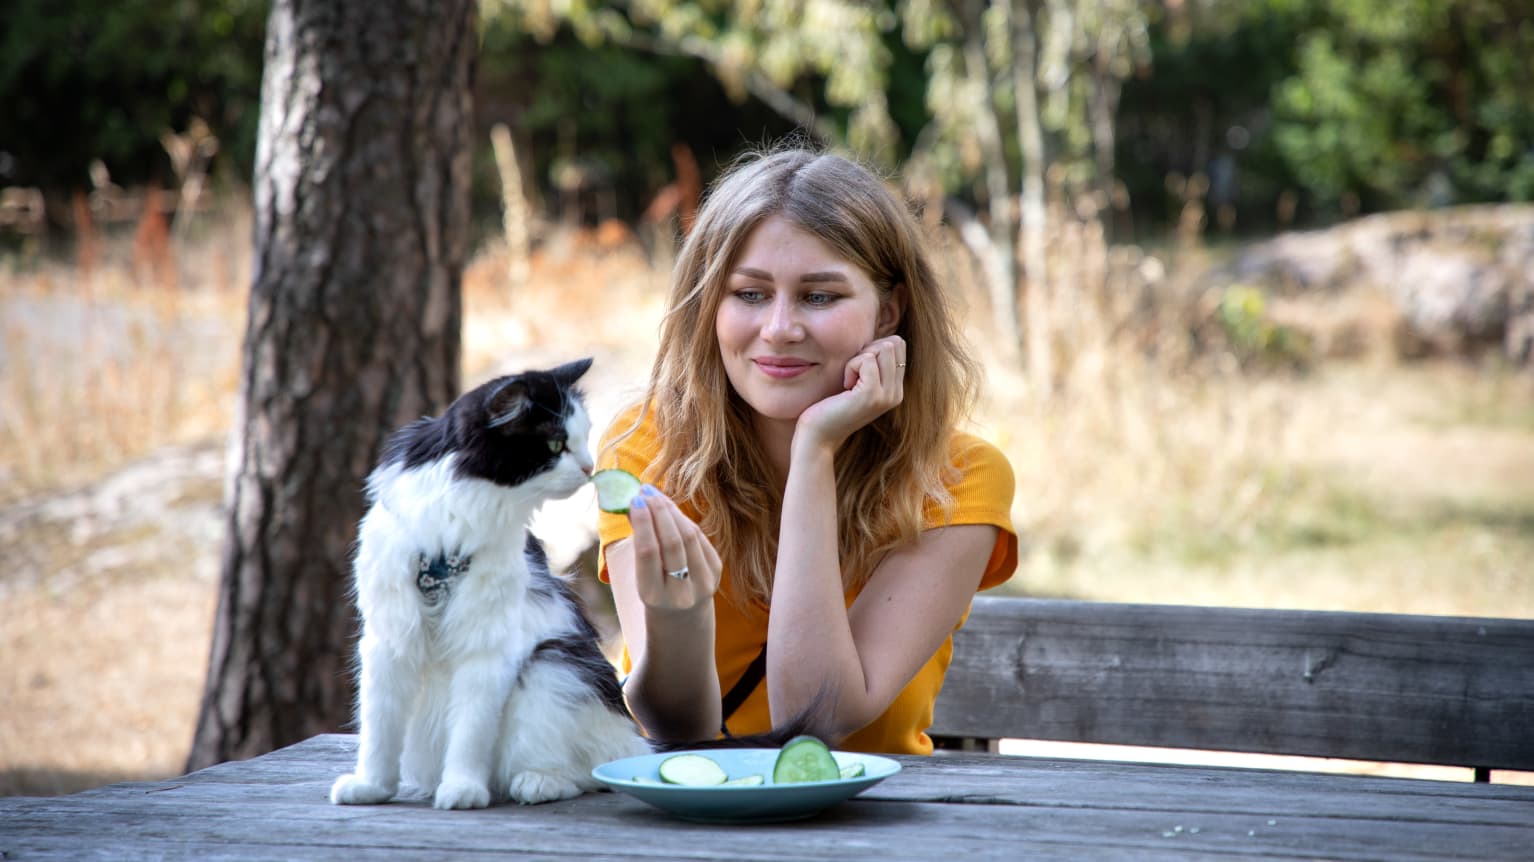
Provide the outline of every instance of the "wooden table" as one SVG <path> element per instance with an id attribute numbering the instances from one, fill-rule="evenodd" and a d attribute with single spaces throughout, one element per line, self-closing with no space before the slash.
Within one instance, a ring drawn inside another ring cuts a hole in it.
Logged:
<path id="1" fill-rule="evenodd" d="M 326 735 L 250 761 L 229 763 L 168 781 L 119 784 L 66 797 L 0 799 L 0 859 L 416 859 L 443 860 L 498 856 L 570 859 L 831 860 L 1116 859 L 1534 859 L 1534 787 L 1250 770 L 974 755 L 903 757 L 903 772 L 810 820 L 769 826 L 706 826 L 675 820 L 626 795 L 606 792 L 539 806 L 501 806 L 479 811 L 437 811 L 420 803 L 338 808 L 326 800 L 331 781 L 354 762 L 355 736 Z"/>

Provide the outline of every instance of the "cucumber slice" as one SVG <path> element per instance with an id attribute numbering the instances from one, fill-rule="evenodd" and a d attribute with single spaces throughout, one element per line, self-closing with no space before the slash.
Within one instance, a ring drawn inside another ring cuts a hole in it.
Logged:
<path id="1" fill-rule="evenodd" d="M 720 785 L 726 782 L 728 777 L 723 768 L 710 758 L 696 754 L 679 754 L 662 761 L 658 770 L 661 780 L 666 783 L 679 785 L 696 786 Z"/>
<path id="2" fill-rule="evenodd" d="M 765 781 L 764 776 L 760 774 L 752 774 L 729 780 L 723 783 L 726 786 L 756 786 L 763 785 Z"/>
<path id="3" fill-rule="evenodd" d="M 591 481 L 596 488 L 598 505 L 603 511 L 618 514 L 628 513 L 630 501 L 640 492 L 642 484 L 637 477 L 625 470 L 613 468 L 598 471 L 591 476 Z"/>
<path id="4" fill-rule="evenodd" d="M 865 774 L 865 768 L 862 762 L 856 762 L 841 767 L 839 771 L 839 777 L 844 780 L 861 777 Z"/>
<path id="5" fill-rule="evenodd" d="M 826 744 L 814 736 L 799 736 L 785 744 L 778 755 L 773 771 L 773 783 L 778 784 L 839 780 L 840 769 Z"/>

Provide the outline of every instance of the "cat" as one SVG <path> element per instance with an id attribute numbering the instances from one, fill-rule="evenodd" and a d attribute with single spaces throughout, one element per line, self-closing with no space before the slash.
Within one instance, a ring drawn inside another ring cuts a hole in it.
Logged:
<path id="1" fill-rule="evenodd" d="M 538 803 L 570 798 L 600 787 L 589 773 L 598 763 L 653 751 L 626 707 L 614 669 L 599 649 L 598 638 L 567 583 L 550 571 L 547 556 L 527 524 L 542 503 L 569 496 L 587 483 L 594 466 L 588 448 L 591 425 L 577 382 L 592 365 L 589 357 L 552 368 L 496 378 L 462 395 L 437 418 L 426 417 L 395 432 L 367 483 L 368 509 L 361 522 L 354 563 L 356 601 L 363 620 L 359 650 L 359 751 L 356 771 L 336 779 L 330 794 L 335 804 L 379 804 L 399 796 L 402 784 L 430 796 L 436 809 L 482 808 L 494 802 Z"/>

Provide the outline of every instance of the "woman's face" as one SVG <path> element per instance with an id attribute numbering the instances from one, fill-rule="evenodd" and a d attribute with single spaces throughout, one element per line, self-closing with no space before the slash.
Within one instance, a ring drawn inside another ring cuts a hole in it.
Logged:
<path id="1" fill-rule="evenodd" d="M 894 301 L 883 298 L 866 271 L 840 257 L 819 239 L 782 216 L 770 216 L 752 231 L 726 282 L 716 317 L 716 334 L 725 371 L 734 391 L 764 419 L 794 421 L 809 406 L 842 391 L 847 362 L 873 339 L 894 333 L 900 316 Z"/>

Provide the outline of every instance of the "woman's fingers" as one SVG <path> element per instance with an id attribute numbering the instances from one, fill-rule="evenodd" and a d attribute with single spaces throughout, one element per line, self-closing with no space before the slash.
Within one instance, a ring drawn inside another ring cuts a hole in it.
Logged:
<path id="1" fill-rule="evenodd" d="M 631 503 L 629 510 L 629 518 L 633 531 L 633 543 L 636 574 L 642 579 L 649 572 L 661 565 L 660 545 L 655 532 L 654 510 L 649 506 L 647 498 L 637 496 Z"/>
<path id="2" fill-rule="evenodd" d="M 898 336 L 891 336 L 886 338 L 880 339 L 870 345 L 874 350 L 880 369 L 882 380 L 897 384 L 902 379 L 906 360 L 906 345 L 903 339 Z"/>
<path id="3" fill-rule="evenodd" d="M 844 388 L 851 389 L 861 380 L 867 380 L 871 386 L 898 385 L 903 379 L 906 360 L 906 343 L 898 336 L 889 336 L 869 343 L 847 365 L 844 376 Z"/>
<path id="4" fill-rule="evenodd" d="M 662 574 L 687 570 L 687 551 L 683 543 L 682 530 L 677 520 L 682 515 L 669 500 L 652 491 L 647 500 L 647 506 L 654 514 L 655 533 L 659 548 L 659 559 Z"/>
<path id="5" fill-rule="evenodd" d="M 684 538 L 690 569 L 690 577 L 697 580 L 700 586 L 711 591 L 717 587 L 721 567 L 711 545 L 695 526 L 687 531 Z"/>
<path id="6" fill-rule="evenodd" d="M 647 605 L 658 608 L 687 609 L 709 600 L 717 589 L 722 565 L 717 553 L 699 527 L 678 508 L 675 503 L 652 487 L 648 486 L 630 505 L 630 520 L 634 530 L 634 574 L 641 598 Z M 686 576 L 674 577 L 672 573 L 684 572 Z"/>

